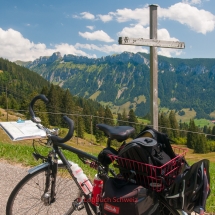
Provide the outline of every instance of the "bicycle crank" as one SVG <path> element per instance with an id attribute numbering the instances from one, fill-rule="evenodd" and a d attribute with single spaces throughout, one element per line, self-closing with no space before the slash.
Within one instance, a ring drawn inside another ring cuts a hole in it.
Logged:
<path id="1" fill-rule="evenodd" d="M 75 209 L 75 210 L 79 211 L 83 209 L 84 207 L 83 201 L 80 201 L 80 198 L 77 198 L 77 200 L 76 198 L 72 204 Z"/>

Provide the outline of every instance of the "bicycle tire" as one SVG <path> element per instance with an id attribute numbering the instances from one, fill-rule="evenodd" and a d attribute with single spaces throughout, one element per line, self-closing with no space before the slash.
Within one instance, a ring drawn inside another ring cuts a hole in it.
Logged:
<path id="1" fill-rule="evenodd" d="M 69 174 L 64 165 L 59 164 L 59 170 L 57 175 L 56 184 L 56 200 L 52 203 L 47 206 L 44 203 L 41 199 L 42 194 L 44 193 L 45 179 L 45 175 L 47 168 L 47 166 L 31 174 L 26 175 L 16 186 L 13 190 L 9 197 L 6 208 L 6 215 L 16 215 L 20 214 L 21 215 L 26 214 L 24 215 L 42 214 L 40 215 L 48 214 L 52 215 L 71 214 L 75 211 L 75 209 L 72 204 L 74 200 L 78 197 L 79 190 L 75 183 Z M 75 214 L 80 214 L 79 212 Z"/>
<path id="2" fill-rule="evenodd" d="M 159 198 L 159 215 L 180 215 L 180 213 L 178 211 L 168 204 L 168 202 L 163 198 Z"/>

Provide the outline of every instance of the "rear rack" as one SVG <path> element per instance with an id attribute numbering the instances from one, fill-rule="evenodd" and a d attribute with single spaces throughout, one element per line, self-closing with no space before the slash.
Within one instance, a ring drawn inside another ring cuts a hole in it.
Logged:
<path id="1" fill-rule="evenodd" d="M 149 164 L 143 163 L 137 161 L 124 158 L 114 155 L 109 155 L 112 161 L 114 166 L 118 168 L 121 174 L 124 178 L 125 179 L 137 184 L 141 185 L 148 189 L 153 190 L 157 192 L 160 192 L 171 185 L 176 177 L 182 172 L 185 162 L 185 161 L 184 157 L 188 149 L 176 147 L 172 147 L 176 155 L 176 157 L 172 159 L 168 162 L 162 166 L 154 166 Z"/>

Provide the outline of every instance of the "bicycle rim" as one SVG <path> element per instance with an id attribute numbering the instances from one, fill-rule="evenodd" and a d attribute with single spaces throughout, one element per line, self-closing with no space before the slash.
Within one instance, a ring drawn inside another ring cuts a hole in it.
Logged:
<path id="1" fill-rule="evenodd" d="M 165 199 L 161 198 L 160 197 L 159 204 L 159 213 L 160 211 L 159 215 L 180 215 L 177 210 L 176 210 L 167 203 Z"/>
<path id="2" fill-rule="evenodd" d="M 22 179 L 14 189 L 11 194 L 8 200 L 6 210 L 6 215 L 30 215 L 37 214 L 43 215 L 47 214 L 53 215 L 72 214 L 74 211 L 72 204 L 74 200 L 78 197 L 79 192 L 78 188 L 66 169 L 63 165 L 59 165 L 59 170 L 57 175 L 56 186 L 56 199 L 53 203 L 46 205 L 45 204 L 41 197 L 43 196 L 44 192 L 46 178 L 45 173 L 46 175 L 46 167 L 32 174 L 29 174 Z"/>

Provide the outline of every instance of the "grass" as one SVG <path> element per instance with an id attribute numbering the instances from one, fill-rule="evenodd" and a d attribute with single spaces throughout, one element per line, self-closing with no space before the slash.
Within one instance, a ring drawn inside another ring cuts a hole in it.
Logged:
<path id="1" fill-rule="evenodd" d="M 204 119 L 196 119 L 194 120 L 195 124 L 196 125 L 202 128 L 205 126 L 213 128 L 212 127 L 214 126 L 214 122 L 213 124 L 210 120 Z"/>
<path id="2" fill-rule="evenodd" d="M 199 154 L 193 153 L 193 150 L 189 149 L 188 149 L 187 153 L 185 157 L 186 157 L 186 161 L 191 165 L 191 164 L 201 160 L 203 159 L 207 159 L 210 160 L 210 170 L 209 168 L 210 174 L 210 186 L 211 192 L 209 197 L 207 200 L 207 202 L 206 206 L 207 212 L 215 212 L 215 182 L 214 184 L 215 178 L 215 152 L 213 152 L 205 154 Z M 184 147 L 183 145 L 182 147 Z"/>
<path id="3" fill-rule="evenodd" d="M 210 184 L 211 191 L 210 195 L 207 201 L 207 206 L 206 208 L 208 212 L 215 212 L 215 182 L 214 184 L 215 178 L 215 163 L 210 163 L 210 182 L 211 186 Z"/>
<path id="4" fill-rule="evenodd" d="M 95 100 L 96 100 L 96 99 L 99 95 L 101 92 L 102 91 L 97 91 L 92 95 L 91 94 L 90 99 Z"/>
<path id="5" fill-rule="evenodd" d="M 30 167 L 35 166 L 41 163 L 41 159 L 40 161 L 36 161 L 33 157 L 32 155 L 33 151 L 34 151 L 32 146 L 30 145 L 10 144 L 1 142 L 0 145 L 0 159 L 6 160 L 8 162 L 14 164 L 20 163 L 26 167 Z M 90 168 L 83 164 L 77 156 L 76 154 L 66 151 L 64 151 L 64 153 L 67 158 L 67 159 L 79 164 L 83 169 L 86 175 L 91 179 L 93 179 L 94 175 L 96 174 L 96 170 L 94 170 Z M 38 145 L 37 149 L 43 156 L 47 155 L 50 148 L 43 147 Z"/>

